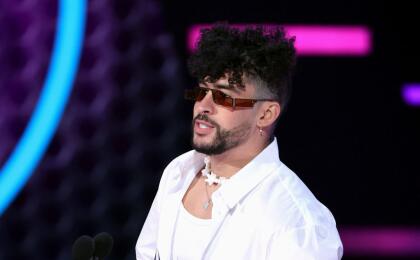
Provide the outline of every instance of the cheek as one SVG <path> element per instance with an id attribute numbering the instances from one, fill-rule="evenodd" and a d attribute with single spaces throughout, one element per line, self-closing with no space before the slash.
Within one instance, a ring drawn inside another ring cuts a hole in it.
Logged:
<path id="1" fill-rule="evenodd" d="M 238 111 L 232 112 L 229 115 L 225 117 L 226 119 L 224 122 L 226 126 L 230 126 L 227 128 L 232 128 L 237 127 L 243 125 L 249 125 L 254 123 L 254 115 L 251 111 L 247 110 L 249 111 L 242 110 L 244 111 L 239 110 Z"/>
<path id="2" fill-rule="evenodd" d="M 197 102 L 195 102 L 193 108 L 193 112 L 192 110 L 193 114 L 193 118 L 194 117 L 198 114 L 198 107 Z"/>

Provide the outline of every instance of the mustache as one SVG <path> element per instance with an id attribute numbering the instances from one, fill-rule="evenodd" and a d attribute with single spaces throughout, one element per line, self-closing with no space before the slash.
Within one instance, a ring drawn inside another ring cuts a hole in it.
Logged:
<path id="1" fill-rule="evenodd" d="M 216 122 L 209 118 L 207 114 L 198 114 L 193 120 L 193 125 L 195 124 L 196 120 L 201 120 L 209 123 L 216 127 L 220 127 L 219 126 Z"/>

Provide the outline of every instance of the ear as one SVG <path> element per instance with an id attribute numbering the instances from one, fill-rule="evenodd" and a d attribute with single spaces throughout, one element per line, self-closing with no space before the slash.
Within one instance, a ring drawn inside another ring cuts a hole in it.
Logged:
<path id="1" fill-rule="evenodd" d="M 264 102 L 261 106 L 258 113 L 258 118 L 257 125 L 262 128 L 268 127 L 274 124 L 277 119 L 279 118 L 281 111 L 281 107 L 279 103 L 277 102 Z"/>

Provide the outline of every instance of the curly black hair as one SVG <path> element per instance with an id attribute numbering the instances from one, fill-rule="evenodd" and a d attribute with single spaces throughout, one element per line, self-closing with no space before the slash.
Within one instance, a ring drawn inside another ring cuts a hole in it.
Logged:
<path id="1" fill-rule="evenodd" d="M 195 78 L 200 82 L 214 82 L 227 74 L 229 75 L 229 85 L 243 87 L 245 86 L 243 82 L 244 76 L 262 83 L 257 87 L 264 88 L 270 92 L 272 98 L 278 100 L 283 110 L 288 100 L 291 90 L 291 79 L 294 69 L 296 61 L 296 52 L 294 46 L 295 37 L 287 38 L 282 27 L 277 27 L 269 30 L 261 26 L 247 27 L 242 30 L 233 28 L 226 23 L 217 23 L 210 28 L 201 30 L 201 37 L 198 43 L 196 52 L 191 55 L 188 61 L 188 66 L 191 76 Z"/>

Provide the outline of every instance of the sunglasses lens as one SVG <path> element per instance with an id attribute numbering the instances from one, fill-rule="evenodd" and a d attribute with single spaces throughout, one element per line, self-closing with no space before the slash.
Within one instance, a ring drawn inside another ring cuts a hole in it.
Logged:
<path id="1" fill-rule="evenodd" d="M 207 90 L 202 88 L 196 88 L 195 91 L 195 97 L 196 101 L 200 101 L 206 96 L 207 92 Z"/>
<path id="2" fill-rule="evenodd" d="M 232 98 L 227 97 L 224 93 L 218 90 L 213 90 L 213 97 L 214 101 L 216 104 L 228 107 L 231 107 L 232 105 Z"/>
<path id="3" fill-rule="evenodd" d="M 201 101 L 205 97 L 208 91 L 211 91 L 214 103 L 222 106 L 229 107 L 233 107 L 233 99 L 225 94 L 221 91 L 214 89 L 208 89 L 199 87 L 195 87 L 197 88 L 185 90 L 184 96 L 186 100 Z"/>
<path id="4" fill-rule="evenodd" d="M 253 100 L 245 99 L 237 99 L 236 102 L 236 106 L 238 107 L 242 107 L 244 108 L 249 107 L 253 107 L 254 105 L 254 104 Z"/>
<path id="5" fill-rule="evenodd" d="M 206 94 L 206 90 L 198 88 L 194 88 L 196 89 L 189 89 L 185 90 L 184 94 L 184 98 L 188 100 L 196 101 L 200 101 L 204 98 Z"/>

